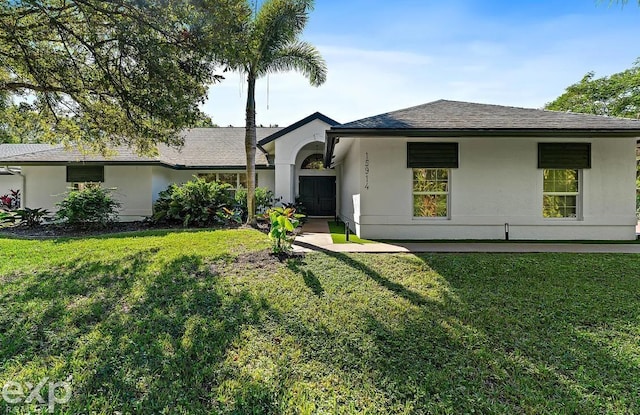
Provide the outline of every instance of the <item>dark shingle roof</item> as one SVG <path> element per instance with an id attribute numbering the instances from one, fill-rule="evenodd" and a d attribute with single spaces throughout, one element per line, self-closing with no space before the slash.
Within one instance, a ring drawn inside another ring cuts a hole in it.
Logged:
<path id="1" fill-rule="evenodd" d="M 159 146 L 160 158 L 165 164 L 192 167 L 209 167 L 213 166 L 228 167 L 234 166 L 238 167 L 246 165 L 245 149 L 244 145 L 245 127 L 227 127 L 225 128 L 196 128 L 188 130 L 185 134 L 184 146 L 179 150 L 165 146 Z M 281 129 L 260 127 L 257 131 L 257 141 Z M 258 149 L 256 155 L 256 166 L 268 166 L 267 157 Z"/>
<path id="2" fill-rule="evenodd" d="M 97 154 L 84 154 L 75 149 L 66 149 L 62 146 L 40 145 L 26 145 L 12 144 L 0 145 L 0 164 L 7 164 L 18 165 L 26 163 L 38 164 L 83 162 L 94 163 L 129 164 L 163 164 L 175 167 L 192 168 L 217 168 L 242 167 L 246 166 L 245 157 L 244 142 L 245 128 L 227 127 L 229 128 L 194 128 L 184 132 L 184 145 L 180 150 L 163 145 L 158 146 L 158 157 L 140 156 L 133 150 L 127 147 L 118 147 L 115 154 L 107 157 Z M 257 139 L 259 140 L 279 130 L 279 128 L 257 128 Z M 256 165 L 260 167 L 268 166 L 267 158 L 261 151 L 256 150 Z"/>
<path id="3" fill-rule="evenodd" d="M 314 120 L 318 119 L 332 126 L 338 125 L 338 122 L 330 118 L 319 112 L 316 112 L 308 116 L 303 119 L 296 122 L 287 127 L 283 128 L 268 136 L 260 140 L 258 144 L 262 146 L 271 142 L 282 136 L 287 134 Z"/>
<path id="4" fill-rule="evenodd" d="M 0 159 L 3 159 L 7 157 L 11 157 L 23 154 L 32 153 L 41 151 L 50 150 L 59 147 L 54 145 L 46 144 L 0 144 Z"/>
<path id="5" fill-rule="evenodd" d="M 602 116 L 494 105 L 444 100 L 439 100 L 430 103 L 387 113 L 351 122 L 333 127 L 332 130 L 361 129 L 384 129 L 404 130 L 408 129 L 431 130 L 595 130 L 640 131 L 640 120 L 634 120 Z"/>

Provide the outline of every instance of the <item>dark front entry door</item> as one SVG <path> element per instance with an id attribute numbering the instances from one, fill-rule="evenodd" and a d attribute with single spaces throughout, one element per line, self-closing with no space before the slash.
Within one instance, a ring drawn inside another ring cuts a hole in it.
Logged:
<path id="1" fill-rule="evenodd" d="M 312 216 L 334 216 L 336 209 L 336 178 L 332 176 L 301 176 L 299 179 L 299 184 L 300 198 L 307 211 L 307 215 Z"/>

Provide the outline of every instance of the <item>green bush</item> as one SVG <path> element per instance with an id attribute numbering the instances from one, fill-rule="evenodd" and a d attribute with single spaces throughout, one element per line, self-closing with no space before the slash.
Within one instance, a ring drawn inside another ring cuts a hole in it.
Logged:
<path id="1" fill-rule="evenodd" d="M 273 207 L 274 201 L 274 193 L 269 189 L 262 187 L 258 187 L 255 189 L 256 211 L 257 214 L 261 214 L 266 213 L 269 209 Z M 243 219 L 246 220 L 247 214 L 247 189 L 240 187 L 235 194 L 235 198 L 236 206 L 241 210 Z"/>
<path id="2" fill-rule="evenodd" d="M 152 218 L 153 222 L 180 223 L 185 227 L 192 226 L 202 227 L 235 219 L 233 214 L 231 214 L 234 203 L 229 191 L 232 187 L 228 184 L 223 184 L 215 181 L 209 182 L 202 178 L 195 177 L 192 181 L 179 185 L 173 184 L 159 194 L 159 198 L 154 205 L 154 212 Z"/>
<path id="3" fill-rule="evenodd" d="M 14 213 L 18 224 L 31 228 L 41 225 L 45 221 L 51 220 L 51 214 L 48 210 L 41 208 L 28 208 L 24 208 L 15 210 Z"/>
<path id="4" fill-rule="evenodd" d="M 116 220 L 121 203 L 114 199 L 111 193 L 113 189 L 104 189 L 95 184 L 91 184 L 80 190 L 71 190 L 67 192 L 64 200 L 57 204 L 59 208 L 56 218 L 71 225 L 91 225 L 106 226 L 107 224 Z"/>
<path id="5" fill-rule="evenodd" d="M 299 226 L 300 220 L 304 215 L 296 213 L 294 208 L 277 207 L 269 210 L 266 214 L 269 218 L 270 222 L 270 228 L 269 237 L 272 242 L 272 252 L 276 254 L 290 253 L 292 249 L 292 244 L 295 238 L 293 234 L 295 228 Z"/>

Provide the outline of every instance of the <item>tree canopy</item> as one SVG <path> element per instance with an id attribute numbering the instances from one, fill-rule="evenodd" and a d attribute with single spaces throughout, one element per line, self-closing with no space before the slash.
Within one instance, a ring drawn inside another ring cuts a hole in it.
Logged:
<path id="1" fill-rule="evenodd" d="M 13 0 L 0 2 L 0 141 L 20 141 L 32 136 L 48 141 L 85 144 L 102 151 L 109 145 L 127 144 L 142 152 L 152 151 L 156 142 L 179 144 L 178 130 L 201 124 L 204 118 L 197 105 L 205 100 L 208 86 L 217 80 L 212 63 L 234 46 L 233 39 L 242 29 L 248 10 L 244 0 Z"/>
<path id="2" fill-rule="evenodd" d="M 594 72 L 589 72 L 578 82 L 568 87 L 565 92 L 554 101 L 547 104 L 544 108 L 552 110 L 566 111 L 631 118 L 640 118 L 640 60 L 637 60 L 631 68 L 613 75 L 596 78 Z"/>
<path id="3" fill-rule="evenodd" d="M 313 0 L 266 0 L 256 13 L 247 15 L 242 31 L 235 38 L 235 47 L 227 50 L 233 52 L 227 54 L 223 62 L 230 69 L 238 71 L 247 77 L 246 129 L 245 145 L 247 168 L 247 189 L 248 223 L 255 223 L 255 203 L 254 199 L 255 181 L 256 127 L 255 90 L 257 79 L 276 72 L 297 71 L 307 77 L 313 86 L 318 86 L 325 82 L 327 70 L 326 64 L 319 52 L 314 46 L 300 39 L 314 4 Z"/>

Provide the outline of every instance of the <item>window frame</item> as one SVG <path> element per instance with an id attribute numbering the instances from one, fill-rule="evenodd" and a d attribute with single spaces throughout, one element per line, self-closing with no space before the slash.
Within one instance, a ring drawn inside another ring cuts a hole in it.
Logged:
<path id="1" fill-rule="evenodd" d="M 542 168 L 542 207 L 541 212 L 543 220 L 548 221 L 579 221 L 583 220 L 583 204 L 582 200 L 583 190 L 583 169 L 577 168 Z M 546 192 L 544 188 L 544 182 L 545 172 L 550 170 L 563 171 L 572 171 L 576 172 L 577 188 L 577 192 Z M 576 196 L 576 209 L 575 216 L 549 217 L 545 215 L 545 196 Z"/>
<path id="2" fill-rule="evenodd" d="M 435 221 L 450 220 L 451 218 L 451 176 L 452 168 L 440 167 L 423 167 L 421 168 L 411 168 L 411 202 L 410 206 L 411 212 L 411 216 L 413 220 Z M 437 191 L 415 191 L 414 182 L 415 184 L 415 170 L 431 170 L 435 171 L 442 170 L 447 172 L 447 192 Z M 423 195 L 446 195 L 446 215 L 442 216 L 416 216 L 414 208 L 415 201 L 415 197 Z"/>
<path id="3" fill-rule="evenodd" d="M 310 171 L 325 171 L 324 162 L 324 158 L 323 154 L 319 153 L 314 153 L 304 158 L 300 165 L 300 170 L 307 172 Z M 314 163 L 320 163 L 320 168 L 304 167 Z M 314 158 L 314 160 L 310 159 Z"/>
<path id="4" fill-rule="evenodd" d="M 78 184 L 95 183 L 104 183 L 105 179 L 105 165 L 66 165 L 66 183 L 70 183 L 73 187 Z M 90 174 L 86 172 L 87 170 L 97 170 L 91 173 L 97 173 L 98 180 L 74 180 L 81 176 L 89 176 Z M 85 170 L 85 172 L 78 174 L 78 170 Z M 74 168 L 77 172 L 71 172 Z M 75 175 L 77 177 L 72 177 Z"/>

